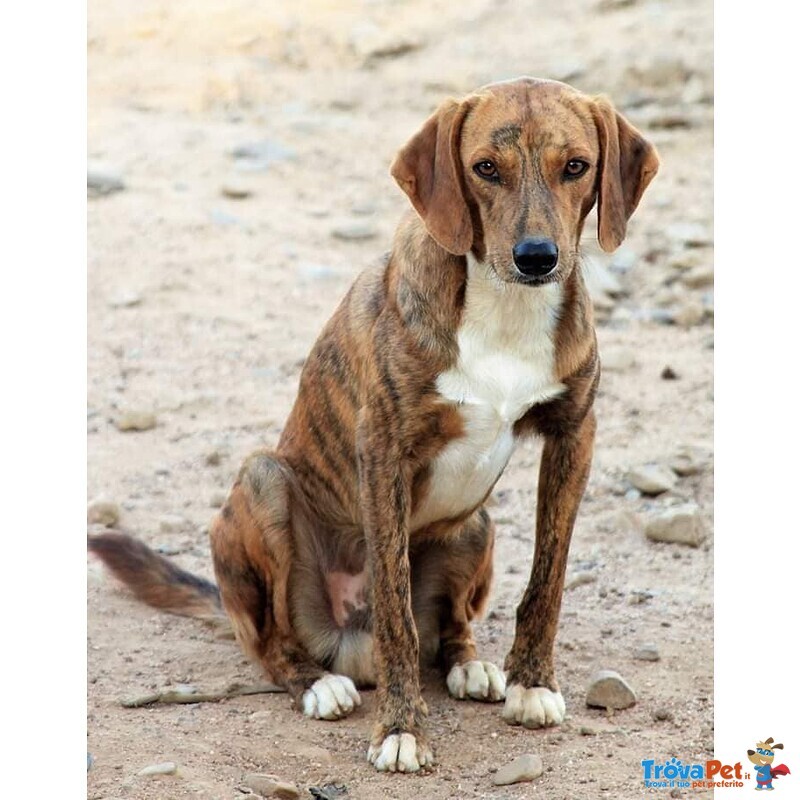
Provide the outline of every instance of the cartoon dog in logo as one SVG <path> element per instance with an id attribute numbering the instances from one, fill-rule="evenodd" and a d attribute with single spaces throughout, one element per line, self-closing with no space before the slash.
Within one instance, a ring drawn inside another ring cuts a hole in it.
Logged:
<path id="1" fill-rule="evenodd" d="M 776 750 L 785 748 L 782 743 L 773 744 L 774 740 L 771 736 L 765 742 L 758 742 L 756 751 L 747 750 L 748 759 L 755 765 L 755 771 L 757 775 L 757 783 L 756 790 L 773 790 L 772 779 L 790 774 L 789 768 L 783 764 L 772 767 Z"/>

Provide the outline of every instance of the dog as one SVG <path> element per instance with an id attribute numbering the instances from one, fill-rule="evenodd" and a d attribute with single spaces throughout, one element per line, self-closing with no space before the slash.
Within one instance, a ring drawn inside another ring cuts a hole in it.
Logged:
<path id="1" fill-rule="evenodd" d="M 656 150 L 604 97 L 592 98 L 560 82 L 525 78 L 487 85 L 461 100 L 444 102 L 399 152 L 390 172 L 413 205 L 399 225 L 388 260 L 358 276 L 303 364 L 296 401 L 276 449 L 256 451 L 245 462 L 209 534 L 217 586 L 178 569 L 126 534 L 112 532 L 91 538 L 90 548 L 147 603 L 178 613 L 205 613 L 221 602 L 242 648 L 309 718 L 336 719 L 350 714 L 361 702 L 357 687 L 377 685 L 377 714 L 367 758 L 380 771 L 415 772 L 434 763 L 419 675 L 420 660 L 440 662 L 452 697 L 504 703 L 502 716 L 508 723 L 533 728 L 561 724 L 566 710 L 554 669 L 554 645 L 572 528 L 590 471 L 595 431 L 593 404 L 600 373 L 592 306 L 580 269 L 579 242 L 586 217 L 596 204 L 599 245 L 611 252 L 622 242 L 631 216 L 660 165 Z M 544 439 L 539 479 L 534 559 L 530 579 L 517 611 L 515 637 L 502 669 L 479 658 L 470 622 L 484 610 L 491 585 L 494 528 L 484 505 L 519 441 L 535 434 Z"/>
<path id="2" fill-rule="evenodd" d="M 774 739 L 771 737 L 762 742 L 757 742 L 757 750 L 747 749 L 748 760 L 755 765 L 756 779 L 756 790 L 775 790 L 771 782 L 779 777 L 791 774 L 789 768 L 784 764 L 773 767 L 776 750 L 783 750 L 785 746 L 781 743 L 774 743 Z"/>

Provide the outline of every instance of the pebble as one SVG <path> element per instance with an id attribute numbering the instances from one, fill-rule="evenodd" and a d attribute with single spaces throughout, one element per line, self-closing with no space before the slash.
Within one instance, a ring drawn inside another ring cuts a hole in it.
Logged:
<path id="1" fill-rule="evenodd" d="M 690 503 L 667 509 L 649 521 L 645 527 L 645 536 L 652 541 L 683 544 L 698 548 L 705 538 L 699 507 Z"/>
<path id="2" fill-rule="evenodd" d="M 657 495 L 673 489 L 676 483 L 676 476 L 670 469 L 656 464 L 648 464 L 631 468 L 627 474 L 627 479 L 635 488 L 648 495 Z"/>
<path id="3" fill-rule="evenodd" d="M 670 468 L 680 476 L 688 476 L 697 474 L 701 472 L 707 467 L 708 457 L 707 451 L 700 447 L 686 444 L 680 445 L 674 456 L 670 460 Z"/>
<path id="4" fill-rule="evenodd" d="M 660 660 L 660 654 L 656 645 L 652 643 L 648 643 L 641 646 L 634 651 L 634 657 L 636 660 L 643 661 L 656 662 Z"/>
<path id="5" fill-rule="evenodd" d="M 125 184 L 119 172 L 112 168 L 104 165 L 89 163 L 87 171 L 87 189 L 89 194 L 93 196 L 101 196 L 111 194 L 125 189 Z"/>
<path id="6" fill-rule="evenodd" d="M 661 707 L 657 709 L 653 712 L 653 719 L 656 721 L 674 721 L 674 716 L 673 712 L 666 708 Z"/>
<path id="7" fill-rule="evenodd" d="M 120 508 L 118 504 L 103 494 L 88 502 L 87 511 L 87 522 L 90 524 L 100 524 L 109 527 L 113 527 L 119 522 L 120 516 Z"/>
<path id="8" fill-rule="evenodd" d="M 358 222 L 345 223 L 337 226 L 332 229 L 331 234 L 333 238 L 345 241 L 362 241 L 375 238 L 378 234 L 378 229 L 373 225 L 367 222 L 358 221 Z"/>
<path id="9" fill-rule="evenodd" d="M 580 586 L 596 582 L 597 578 L 596 574 L 590 571 L 580 571 L 566 578 L 564 589 L 569 590 L 576 588 Z"/>
<path id="10" fill-rule="evenodd" d="M 145 431 L 150 430 L 156 427 L 157 421 L 156 415 L 151 411 L 132 409 L 121 411 L 115 420 L 115 424 L 118 430 L 125 432 L 132 431 Z"/>
<path id="11" fill-rule="evenodd" d="M 625 372 L 636 366 L 636 358 L 633 350 L 621 347 L 612 347 L 603 351 L 600 358 L 601 364 L 601 369 L 605 372 Z"/>
<path id="12" fill-rule="evenodd" d="M 165 515 L 159 518 L 159 531 L 162 533 L 174 533 L 183 531 L 190 527 L 191 527 L 191 522 L 184 517 L 177 515 Z"/>
<path id="13" fill-rule="evenodd" d="M 163 763 L 153 764 L 146 767 L 139 771 L 137 775 L 144 776 L 149 776 L 172 775 L 177 773 L 177 765 L 173 762 L 165 762 Z"/>
<path id="14" fill-rule="evenodd" d="M 349 794 L 346 785 L 329 783 L 319 787 L 313 786 L 309 787 L 309 791 L 312 797 L 316 800 L 338 800 L 338 798 L 344 798 Z"/>
<path id="15" fill-rule="evenodd" d="M 690 288 L 704 288 L 713 285 L 714 281 L 714 269 L 710 266 L 705 265 L 701 266 L 696 266 L 684 271 L 680 278 L 681 282 L 686 286 Z"/>
<path id="16" fill-rule="evenodd" d="M 660 377 L 663 380 L 679 380 L 679 375 L 671 366 L 667 365 L 661 370 Z"/>
<path id="17" fill-rule="evenodd" d="M 244 776 L 243 785 L 264 798 L 280 798 L 283 800 L 292 800 L 300 797 L 300 792 L 294 785 L 280 780 L 273 775 L 254 773 L 250 773 Z"/>
<path id="18" fill-rule="evenodd" d="M 493 777 L 493 784 L 499 786 L 531 781 L 543 774 L 543 763 L 540 756 L 532 754 L 523 754 L 499 769 Z"/>
<path id="19" fill-rule="evenodd" d="M 206 454 L 205 459 L 206 465 L 211 466 L 217 466 L 221 463 L 222 455 L 219 450 L 214 450 Z"/>
<path id="20" fill-rule="evenodd" d="M 633 689 L 618 673 L 612 670 L 600 670 L 593 678 L 588 689 L 586 701 L 587 705 L 593 707 L 617 709 L 625 709 L 634 705 L 637 700 Z"/>
<path id="21" fill-rule="evenodd" d="M 220 190 L 222 195 L 228 198 L 240 200 L 248 198 L 253 195 L 253 191 L 251 187 L 234 179 L 232 179 L 227 181 L 222 185 Z"/>

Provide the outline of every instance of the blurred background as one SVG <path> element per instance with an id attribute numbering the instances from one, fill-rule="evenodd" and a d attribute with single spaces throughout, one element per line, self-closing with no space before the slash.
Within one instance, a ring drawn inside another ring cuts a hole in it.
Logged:
<path id="1" fill-rule="evenodd" d="M 712 3 L 689 0 L 436 1 L 300 0 L 293 2 L 107 0 L 89 3 L 88 55 L 89 337 L 89 523 L 129 529 L 189 569 L 210 575 L 207 528 L 248 451 L 277 443 L 307 350 L 358 272 L 385 254 L 407 201 L 387 172 L 396 151 L 440 102 L 492 81 L 526 75 L 559 79 L 589 93 L 603 93 L 659 147 L 663 167 L 629 226 L 629 239 L 609 258 L 598 251 L 591 222 L 585 229 L 586 271 L 595 301 L 604 375 L 598 403 L 599 429 L 594 471 L 575 531 L 559 644 L 559 668 L 572 718 L 562 730 L 532 733 L 506 727 L 494 709 L 466 707 L 428 685 L 441 767 L 425 784 L 426 797 L 492 797 L 490 773 L 500 761 L 532 748 L 545 758 L 546 773 L 535 786 L 548 798 L 640 797 L 641 758 L 712 753 L 711 476 L 713 321 L 712 200 Z M 90 797 L 154 797 L 138 769 L 168 757 L 180 763 L 182 778 L 170 778 L 169 797 L 233 797 L 242 769 L 276 771 L 303 786 L 337 776 L 356 798 L 418 795 L 406 781 L 401 789 L 368 771 L 363 753 L 370 709 L 333 727 L 298 719 L 284 697 L 241 698 L 221 706 L 174 707 L 146 713 L 119 708 L 119 694 L 183 682 L 211 684 L 254 676 L 235 647 L 190 621 L 159 617 L 138 606 L 89 564 Z M 490 618 L 477 631 L 485 654 L 501 662 L 513 634 L 513 615 L 531 559 L 538 445 L 521 446 L 495 492 L 493 514 L 498 524 L 497 577 Z M 617 668 L 638 692 L 638 705 L 610 719 L 584 706 L 586 686 L 596 668 Z M 563 784 L 563 765 L 579 764 L 582 783 Z M 648 535 L 663 519 L 671 540 L 654 542 Z M 656 658 L 640 658 L 644 645 L 655 647 Z M 507 798 L 528 790 L 509 787 Z"/>

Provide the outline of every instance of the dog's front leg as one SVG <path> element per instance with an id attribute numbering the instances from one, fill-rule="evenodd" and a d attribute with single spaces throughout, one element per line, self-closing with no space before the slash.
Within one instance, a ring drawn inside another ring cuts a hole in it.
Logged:
<path id="1" fill-rule="evenodd" d="M 371 577 L 374 650 L 378 697 L 377 718 L 368 753 L 368 760 L 380 771 L 414 772 L 432 763 L 433 758 L 423 730 L 427 709 L 421 697 L 419 675 L 419 641 L 412 613 L 409 550 L 410 479 L 405 473 L 401 449 L 393 439 L 390 420 L 377 413 L 368 413 L 359 424 L 358 450 L 361 503 Z"/>
<path id="2" fill-rule="evenodd" d="M 547 437 L 543 448 L 538 489 L 536 541 L 533 566 L 528 586 L 517 611 L 517 622 L 514 642 L 505 662 L 508 685 L 503 717 L 507 722 L 533 728 L 561 724 L 565 715 L 565 704 L 554 672 L 554 645 L 561 603 L 570 539 L 579 504 L 587 482 L 591 463 L 596 423 L 593 413 L 590 409 L 576 429 L 562 435 Z"/>

